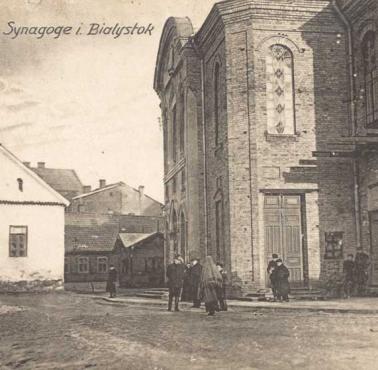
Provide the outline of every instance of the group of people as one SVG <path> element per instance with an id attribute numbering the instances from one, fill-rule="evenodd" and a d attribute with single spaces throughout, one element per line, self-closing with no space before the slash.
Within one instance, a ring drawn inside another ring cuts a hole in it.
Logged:
<path id="1" fill-rule="evenodd" d="M 368 270 L 370 263 L 369 256 L 361 249 L 363 248 L 358 248 L 355 258 L 352 254 L 348 254 L 347 258 L 343 264 L 343 270 L 344 278 L 343 282 L 344 292 L 344 298 L 350 298 L 355 289 L 358 295 L 363 296 L 367 293 L 366 292 L 368 281 Z"/>
<path id="2" fill-rule="evenodd" d="M 272 254 L 272 258 L 268 264 L 267 271 L 270 279 L 271 287 L 273 295 L 273 300 L 282 302 L 283 301 L 288 302 L 289 300 L 290 287 L 289 280 L 290 273 L 286 266 L 283 263 L 282 259 L 276 254 Z"/>
<path id="3" fill-rule="evenodd" d="M 200 308 L 203 300 L 208 316 L 213 316 L 216 311 L 227 311 L 226 294 L 227 275 L 221 263 L 215 264 L 211 256 L 207 256 L 202 266 L 199 259 L 193 258 L 191 262 L 185 265 L 182 257 L 177 255 L 171 264 L 167 266 L 166 276 L 167 276 L 169 292 L 168 307 L 168 311 L 172 311 L 172 306 L 174 302 L 174 310 L 179 312 L 179 300 L 193 302 L 193 308 Z"/>

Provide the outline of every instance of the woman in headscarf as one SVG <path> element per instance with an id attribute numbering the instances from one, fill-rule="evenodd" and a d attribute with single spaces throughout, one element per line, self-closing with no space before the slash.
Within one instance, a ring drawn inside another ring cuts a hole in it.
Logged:
<path id="1" fill-rule="evenodd" d="M 200 291 L 200 298 L 204 300 L 205 304 L 206 310 L 209 316 L 214 315 L 216 310 L 219 310 L 218 306 L 218 302 L 217 291 L 222 288 L 223 281 L 222 276 L 214 262 L 211 256 L 207 256 L 204 263 L 201 276 Z"/>

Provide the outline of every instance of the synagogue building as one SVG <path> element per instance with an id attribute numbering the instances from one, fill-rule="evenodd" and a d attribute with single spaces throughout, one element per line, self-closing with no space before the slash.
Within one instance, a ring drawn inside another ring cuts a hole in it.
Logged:
<path id="1" fill-rule="evenodd" d="M 371 257 L 370 285 L 378 285 L 378 5 L 376 0 L 349 0 L 337 1 L 315 0 L 229 0 L 215 4 L 201 27 L 195 32 L 189 18 L 168 18 L 162 32 L 156 65 L 154 88 L 160 98 L 164 132 L 166 243 L 165 255 L 167 262 L 177 252 L 187 259 L 209 255 L 224 263 L 236 294 L 267 286 L 266 266 L 273 252 L 279 254 L 288 268 L 292 285 L 311 288 L 328 279 L 331 274 L 341 273 L 344 258 L 361 246 Z"/>

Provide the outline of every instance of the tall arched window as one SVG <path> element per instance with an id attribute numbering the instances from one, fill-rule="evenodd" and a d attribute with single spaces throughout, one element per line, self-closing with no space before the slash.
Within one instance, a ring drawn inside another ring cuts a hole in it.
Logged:
<path id="1" fill-rule="evenodd" d="M 215 64 L 214 71 L 214 92 L 213 90 L 214 98 L 214 126 L 215 144 L 217 145 L 219 142 L 219 134 L 220 112 L 220 96 L 219 98 L 220 90 L 220 66 L 218 62 Z"/>
<path id="2" fill-rule="evenodd" d="M 178 237 L 177 233 L 178 229 L 177 220 L 177 215 L 175 209 L 173 212 L 171 230 L 171 234 L 172 248 L 174 252 L 174 254 L 177 254 L 178 252 Z"/>
<path id="3" fill-rule="evenodd" d="M 187 232 L 186 221 L 184 213 L 182 211 L 180 219 L 180 253 L 184 260 L 186 259 L 186 250 L 187 236 Z"/>
<path id="4" fill-rule="evenodd" d="M 295 134 L 294 94 L 293 56 L 290 49 L 283 45 L 275 44 L 269 48 L 266 59 L 266 75 L 267 109 L 267 131 L 271 134 L 282 134 L 286 135 Z"/>
<path id="5" fill-rule="evenodd" d="M 362 51 L 364 62 L 364 72 L 365 94 L 366 118 L 366 123 L 367 127 L 378 126 L 378 104 L 377 100 L 378 86 L 378 78 L 376 62 L 375 49 L 375 43 L 376 39 L 374 31 L 368 31 L 363 40 L 362 47 Z"/>
<path id="6" fill-rule="evenodd" d="M 172 158 L 174 163 L 176 163 L 177 159 L 177 114 L 176 103 L 173 107 L 172 112 Z"/>
<path id="7" fill-rule="evenodd" d="M 185 145 L 185 97 L 183 92 L 180 97 L 180 126 L 179 130 L 180 130 L 179 134 L 180 140 L 180 152 L 181 154 L 184 153 Z"/>

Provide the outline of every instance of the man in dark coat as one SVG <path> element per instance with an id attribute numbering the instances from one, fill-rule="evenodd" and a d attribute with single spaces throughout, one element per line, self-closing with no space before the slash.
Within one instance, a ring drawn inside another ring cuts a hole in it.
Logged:
<path id="1" fill-rule="evenodd" d="M 278 255 L 276 254 L 272 254 L 272 260 L 269 261 L 267 269 L 267 272 L 270 279 L 272 292 L 274 300 L 275 302 L 277 298 L 276 283 L 274 278 L 275 276 L 273 273 L 275 269 L 277 266 Z"/>
<path id="2" fill-rule="evenodd" d="M 344 279 L 343 283 L 344 291 L 344 297 L 346 298 L 350 298 L 354 283 L 354 279 L 355 263 L 353 260 L 353 254 L 349 254 L 343 264 L 343 269 Z"/>
<path id="3" fill-rule="evenodd" d="M 185 267 L 182 261 L 180 256 L 176 256 L 173 262 L 167 268 L 166 274 L 168 281 L 169 294 L 168 307 L 168 311 L 172 311 L 172 303 L 174 297 L 175 303 L 175 311 L 180 311 L 178 306 L 182 288 L 183 287 L 184 273 Z"/>
<path id="4" fill-rule="evenodd" d="M 108 275 L 107 283 L 106 287 L 106 291 L 110 293 L 110 298 L 116 297 L 116 286 L 115 284 L 117 280 L 118 274 L 118 273 L 114 266 L 112 265 L 110 265 Z"/>
<path id="5" fill-rule="evenodd" d="M 216 265 L 222 277 L 222 285 L 217 291 L 219 306 L 220 311 L 227 311 L 226 293 L 227 279 L 227 274 L 224 268 L 223 264 L 218 262 Z"/>
<path id="6" fill-rule="evenodd" d="M 191 277 L 192 294 L 193 302 L 193 308 L 200 308 L 201 302 L 198 297 L 199 297 L 199 291 L 201 279 L 202 267 L 200 263 L 199 259 L 195 258 L 193 260 L 192 258 Z"/>
<path id="7" fill-rule="evenodd" d="M 361 247 L 359 247 L 355 257 L 355 276 L 354 278 L 357 285 L 357 291 L 360 296 L 362 296 L 366 294 L 366 290 L 368 281 L 368 269 L 370 264 L 369 257 L 363 250 Z"/>
<path id="8" fill-rule="evenodd" d="M 184 273 L 184 277 L 183 286 L 181 297 L 181 301 L 187 302 L 191 302 L 192 300 L 192 295 L 191 276 L 191 267 L 192 267 L 190 263 L 189 262 L 186 266 Z"/>
<path id="9" fill-rule="evenodd" d="M 290 274 L 289 271 L 285 265 L 283 264 L 282 259 L 277 259 L 276 264 L 277 262 L 277 266 L 274 270 L 273 273 L 276 285 L 277 297 L 279 301 L 284 301 L 288 302 L 289 300 L 290 287 L 288 279 Z"/>

